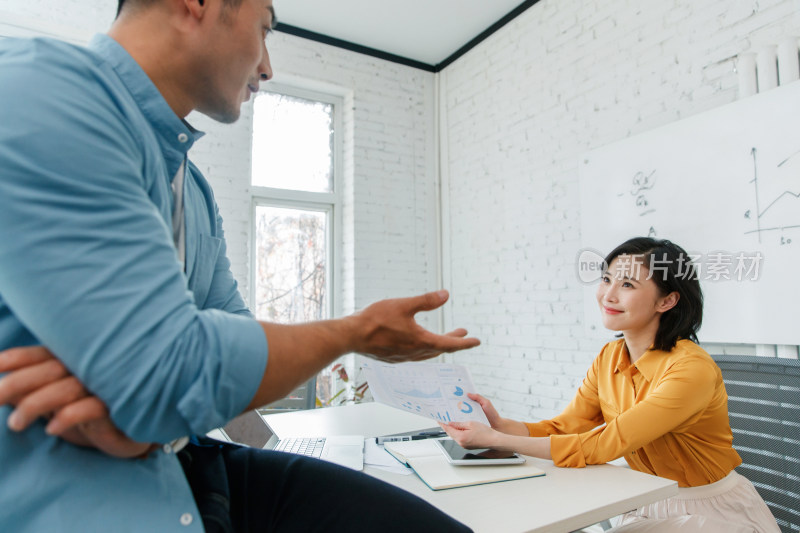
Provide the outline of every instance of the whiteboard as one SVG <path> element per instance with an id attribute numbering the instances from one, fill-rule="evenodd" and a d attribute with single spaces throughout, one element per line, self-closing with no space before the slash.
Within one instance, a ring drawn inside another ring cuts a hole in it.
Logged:
<path id="1" fill-rule="evenodd" d="M 576 262 L 579 277 L 586 283 L 584 302 L 585 322 L 589 335 L 609 337 L 600 321 L 591 266 L 587 266 L 593 250 L 603 256 L 631 236 L 651 236 L 670 239 L 699 260 L 705 301 L 704 322 L 699 337 L 701 342 L 788 344 L 800 344 L 800 141 L 800 82 L 795 82 L 589 152 L 579 160 L 580 180 L 582 247 Z"/>

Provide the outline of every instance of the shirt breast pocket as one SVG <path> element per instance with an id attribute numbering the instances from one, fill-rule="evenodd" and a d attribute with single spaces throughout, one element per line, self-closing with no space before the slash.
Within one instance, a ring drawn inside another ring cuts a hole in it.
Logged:
<path id="1" fill-rule="evenodd" d="M 203 234 L 198 235 L 196 252 L 192 258 L 193 264 L 189 279 L 189 288 L 194 295 L 196 305 L 200 308 L 205 308 L 205 304 L 209 294 L 213 280 L 218 258 L 222 243 L 222 239 Z"/>

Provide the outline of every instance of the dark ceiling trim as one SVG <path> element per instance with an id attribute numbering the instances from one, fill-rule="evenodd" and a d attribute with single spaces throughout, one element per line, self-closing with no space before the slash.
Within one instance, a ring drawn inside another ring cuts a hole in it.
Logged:
<path id="1" fill-rule="evenodd" d="M 540 0 L 526 0 L 506 15 L 436 66 L 407 58 L 325 35 L 287 24 L 279 22 L 274 29 L 281 32 L 351 51 L 426 71 L 435 73 L 439 72 L 468 52 Z"/>
<path id="2" fill-rule="evenodd" d="M 396 63 L 431 72 L 436 72 L 435 67 L 429 64 L 385 52 L 350 42 L 307 30 L 294 26 L 279 22 L 274 29 L 274 30 L 347 50 L 363 54 Z"/>
<path id="3" fill-rule="evenodd" d="M 436 65 L 435 72 L 439 72 L 461 57 L 528 9 L 540 0 L 526 0 L 502 18 L 488 28 L 440 63 Z"/>

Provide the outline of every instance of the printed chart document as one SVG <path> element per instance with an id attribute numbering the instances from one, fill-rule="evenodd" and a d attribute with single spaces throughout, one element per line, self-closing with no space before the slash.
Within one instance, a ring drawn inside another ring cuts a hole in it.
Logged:
<path id="1" fill-rule="evenodd" d="M 437 363 L 411 363 L 391 364 L 374 361 L 365 361 L 363 367 L 373 398 L 378 402 L 442 422 L 456 421 L 461 422 L 474 420 L 489 425 L 488 421 L 479 404 L 468 398 L 466 393 L 475 393 L 476 391 L 467 368 L 461 365 Z"/>
<path id="2" fill-rule="evenodd" d="M 436 445 L 433 439 L 412 441 L 389 442 L 384 445 L 384 449 L 400 461 L 411 467 L 423 482 L 432 490 L 439 490 L 533 477 L 544 476 L 545 472 L 537 467 L 528 459 L 525 464 L 486 466 L 459 466 L 448 463 L 441 451 Z"/>

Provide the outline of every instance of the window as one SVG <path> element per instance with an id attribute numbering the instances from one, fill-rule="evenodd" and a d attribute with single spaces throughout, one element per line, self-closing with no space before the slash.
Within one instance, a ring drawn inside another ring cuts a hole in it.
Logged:
<path id="1" fill-rule="evenodd" d="M 341 153 L 341 102 L 336 97 L 272 84 L 269 92 L 262 92 L 255 98 L 253 112 L 252 182 L 252 307 L 258 319 L 281 323 L 292 323 L 326 319 L 336 315 L 337 300 L 341 207 L 341 188 L 339 184 Z M 328 369 L 320 374 L 316 382 L 316 399 L 327 405 L 337 388 L 336 373 Z M 311 407 L 310 388 L 305 388 L 279 403 L 279 407 Z"/>

